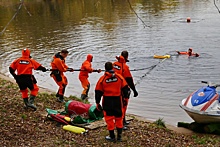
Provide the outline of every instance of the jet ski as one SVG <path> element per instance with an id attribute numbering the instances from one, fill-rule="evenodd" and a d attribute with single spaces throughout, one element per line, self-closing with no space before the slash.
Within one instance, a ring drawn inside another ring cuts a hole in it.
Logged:
<path id="1" fill-rule="evenodd" d="M 215 89 L 220 86 L 219 84 L 214 84 L 210 82 L 205 81 L 201 81 L 201 82 L 206 84 L 208 85 L 197 90 L 190 94 L 187 98 L 183 99 L 180 105 L 181 108 L 186 111 L 186 112 L 195 122 L 200 123 L 213 123 L 220 122 L 220 99 L 219 94 L 220 96 L 220 92 Z"/>

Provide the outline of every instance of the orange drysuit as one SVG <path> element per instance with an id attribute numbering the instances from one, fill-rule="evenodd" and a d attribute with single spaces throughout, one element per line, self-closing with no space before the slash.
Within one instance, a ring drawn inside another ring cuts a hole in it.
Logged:
<path id="1" fill-rule="evenodd" d="M 68 67 L 65 63 L 65 58 L 63 58 L 60 54 L 60 52 L 59 52 L 53 57 L 53 61 L 51 63 L 52 71 L 51 75 L 59 87 L 57 94 L 60 96 L 63 96 L 65 91 L 66 86 L 68 83 L 66 76 L 65 77 L 64 72 L 66 72 L 68 68 Z"/>
<path id="2" fill-rule="evenodd" d="M 115 58 L 119 61 L 114 62 L 113 65 L 113 70 L 117 73 L 123 76 L 125 79 L 128 85 L 133 91 L 135 93 L 137 93 L 133 80 L 133 78 L 130 72 L 128 65 L 127 66 L 126 61 L 123 56 L 120 56 Z M 124 114 L 126 114 L 127 106 L 129 99 L 130 93 L 130 89 L 129 91 L 129 95 L 128 97 L 124 97 L 126 98 L 125 101 L 126 99 L 126 104 L 123 108 Z M 133 94 L 136 96 L 137 96 L 137 94 Z"/>
<path id="3" fill-rule="evenodd" d="M 123 109 L 122 111 L 123 105 L 123 100 L 122 93 L 126 98 L 128 95 L 128 86 L 125 80 L 121 75 L 116 73 L 112 70 L 112 71 L 105 72 L 105 73 L 98 81 L 96 85 L 95 92 L 95 96 L 96 104 L 99 104 L 101 100 L 102 96 L 103 96 L 102 102 L 102 106 L 104 111 L 104 117 L 107 124 L 107 129 L 110 130 L 114 130 L 116 124 L 117 129 L 118 128 L 122 128 L 123 126 Z"/>
<path id="4" fill-rule="evenodd" d="M 10 65 L 9 70 L 10 72 L 16 80 L 22 94 L 22 98 L 28 98 L 28 87 L 31 91 L 31 95 L 36 96 L 38 92 L 39 89 L 36 83 L 37 83 L 36 79 L 35 78 L 33 74 L 32 76 L 32 70 L 41 70 L 45 72 L 46 70 L 46 68 L 42 67 L 40 63 L 39 63 L 33 59 L 31 59 L 30 52 L 30 50 L 29 49 L 26 49 L 22 50 L 22 57 L 19 58 L 13 61 L 14 62 Z M 14 72 L 17 71 L 17 74 Z"/>
<path id="5" fill-rule="evenodd" d="M 93 56 L 89 54 L 88 53 L 87 58 L 82 64 L 79 75 L 79 79 L 84 90 L 82 91 L 82 95 L 81 97 L 83 98 L 88 97 L 89 87 L 90 89 L 90 84 L 88 80 L 89 74 L 90 73 L 94 72 L 93 71 L 92 65 L 91 64 L 93 57 Z"/>

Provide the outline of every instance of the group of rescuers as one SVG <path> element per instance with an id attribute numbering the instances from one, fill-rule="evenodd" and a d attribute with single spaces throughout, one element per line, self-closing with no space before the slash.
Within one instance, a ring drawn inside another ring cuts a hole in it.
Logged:
<path id="1" fill-rule="evenodd" d="M 121 141 L 122 130 L 130 123 L 126 121 L 125 116 L 130 95 L 130 88 L 133 92 L 135 97 L 139 96 L 134 84 L 133 79 L 128 66 L 125 62 L 129 62 L 128 57 L 128 51 L 122 51 L 120 56 L 115 58 L 118 60 L 114 63 L 110 62 L 106 62 L 104 66 L 105 66 L 105 73 L 101 76 L 96 85 L 95 90 L 95 97 L 96 107 L 98 111 L 103 111 L 106 124 L 109 132 L 109 136 L 106 136 L 105 139 L 112 142 Z M 46 73 L 47 69 L 31 57 L 29 49 L 22 49 L 22 56 L 11 63 L 9 70 L 19 87 L 26 108 L 37 109 L 34 103 L 36 97 L 39 89 L 37 85 L 37 82 L 31 70 L 40 70 Z M 68 83 L 64 72 L 69 71 L 73 73 L 74 69 L 69 67 L 65 64 L 65 60 L 69 52 L 65 49 L 64 49 L 54 55 L 53 59 L 51 63 L 51 76 L 59 87 L 56 97 L 59 102 L 64 102 L 64 95 L 65 89 Z M 81 97 L 83 100 L 88 98 L 88 93 L 90 86 L 88 79 L 89 73 L 96 72 L 100 73 L 102 71 L 99 69 L 97 70 L 93 69 L 91 63 L 94 57 L 89 53 L 86 60 L 82 64 L 79 75 L 79 79 L 83 88 L 83 93 L 82 91 Z M 116 126 L 117 132 L 117 139 L 114 132 Z M 30 91 L 30 97 L 28 94 L 28 88 Z M 102 98 L 102 106 L 100 104 Z"/>

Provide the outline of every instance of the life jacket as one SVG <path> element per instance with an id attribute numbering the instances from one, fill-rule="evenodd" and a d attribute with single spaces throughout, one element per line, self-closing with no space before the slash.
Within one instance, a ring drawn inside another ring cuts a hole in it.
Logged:
<path id="1" fill-rule="evenodd" d="M 17 70 L 17 75 L 32 75 L 32 71 L 33 69 L 35 70 L 40 66 L 42 65 L 36 61 L 35 60 L 30 58 L 30 50 L 28 49 L 23 49 L 22 52 L 22 57 L 19 58 L 13 61 L 13 62 L 10 66 L 13 70 Z"/>
<path id="2" fill-rule="evenodd" d="M 58 54 L 55 54 L 51 63 L 52 70 L 57 70 L 62 73 L 62 72 L 66 72 L 68 67 L 65 63 L 65 58 L 63 58 L 60 54 L 60 52 L 56 53 Z"/>
<path id="3" fill-rule="evenodd" d="M 87 59 L 82 63 L 81 70 L 79 74 L 79 78 L 82 77 L 87 77 L 88 78 L 89 77 L 89 73 L 91 73 L 93 71 L 92 64 L 91 64 L 93 56 L 90 54 L 88 54 L 87 57 Z"/>

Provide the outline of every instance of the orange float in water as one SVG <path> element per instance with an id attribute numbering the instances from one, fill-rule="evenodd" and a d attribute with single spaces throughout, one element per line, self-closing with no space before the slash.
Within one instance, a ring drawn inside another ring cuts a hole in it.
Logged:
<path id="1" fill-rule="evenodd" d="M 191 18 L 189 17 L 187 17 L 187 22 L 191 22 Z"/>
<path id="2" fill-rule="evenodd" d="M 183 51 L 179 52 L 177 51 L 178 54 L 184 55 L 188 55 L 188 52 L 187 51 Z"/>

